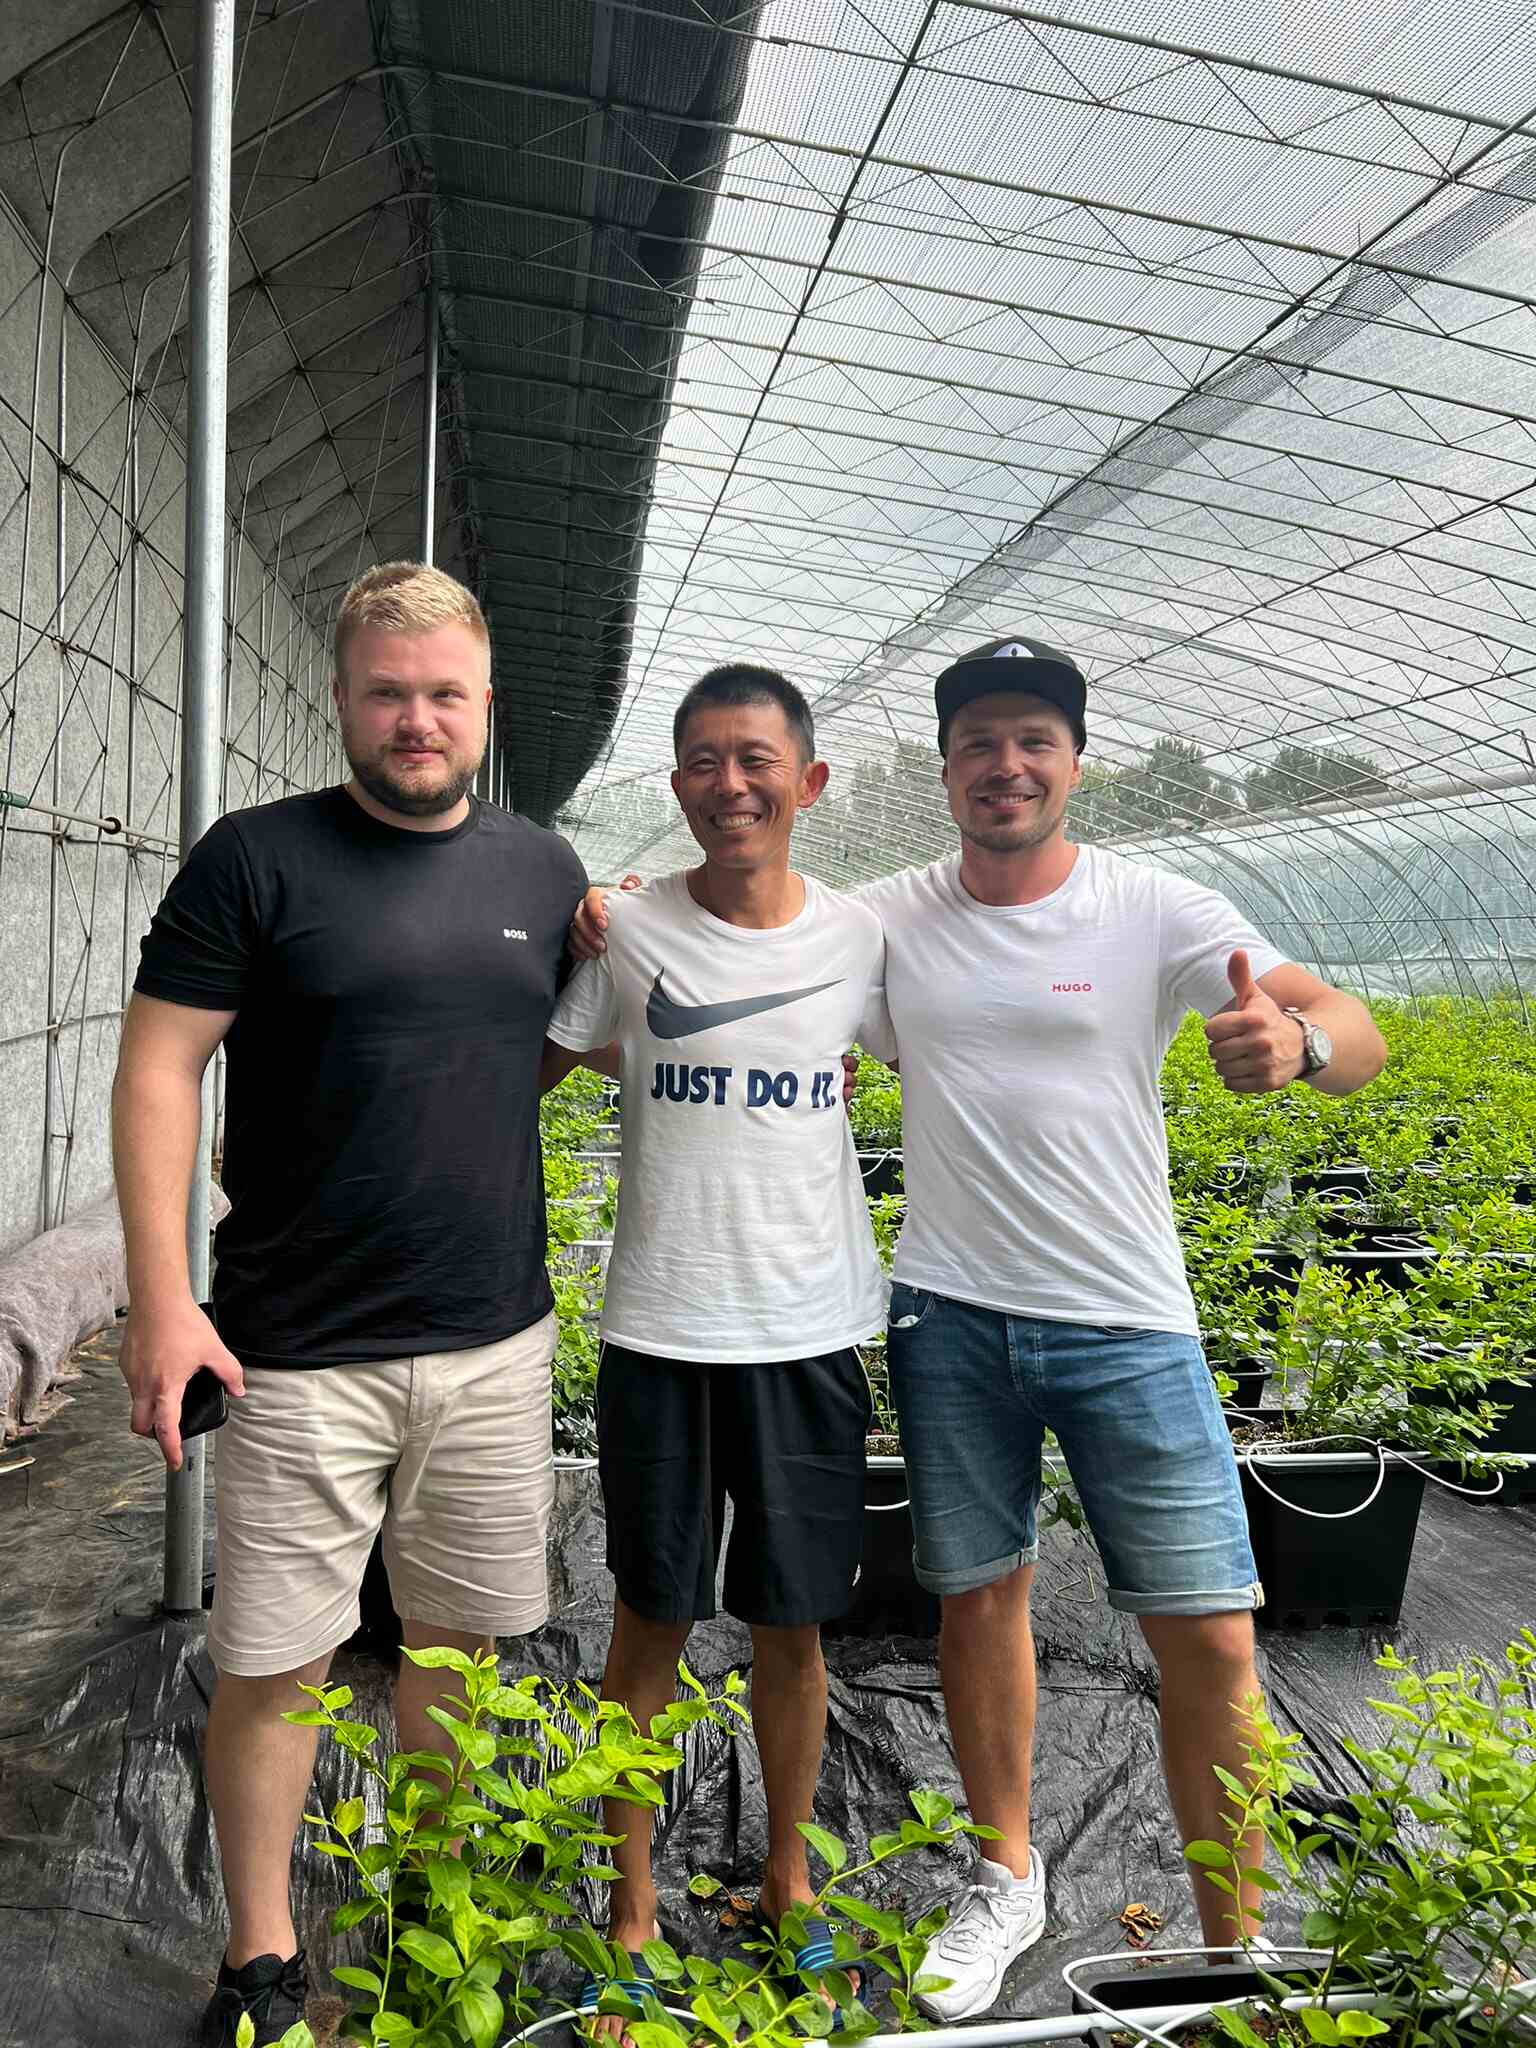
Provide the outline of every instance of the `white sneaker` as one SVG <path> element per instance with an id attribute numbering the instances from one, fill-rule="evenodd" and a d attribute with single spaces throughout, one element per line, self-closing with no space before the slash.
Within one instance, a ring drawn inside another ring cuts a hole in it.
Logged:
<path id="1" fill-rule="evenodd" d="M 1031 1848 L 1029 1877 L 1017 1878 L 1006 1867 L 979 1856 L 972 1882 L 952 1901 L 948 1921 L 930 1943 L 920 1973 L 950 1979 L 948 1988 L 917 1994 L 916 2003 L 925 2015 L 942 2023 L 964 2019 L 991 2008 L 1012 1961 L 1040 1938 L 1045 1926 L 1045 1868 L 1037 1851 Z"/>

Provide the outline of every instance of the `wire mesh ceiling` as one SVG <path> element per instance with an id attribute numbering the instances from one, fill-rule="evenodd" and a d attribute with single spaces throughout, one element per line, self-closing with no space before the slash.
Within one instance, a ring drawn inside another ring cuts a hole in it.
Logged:
<path id="1" fill-rule="evenodd" d="M 1517 982 L 1530 971 L 1536 780 L 1536 8 L 1414 0 L 1288 8 L 1282 49 L 1268 0 L 1100 1 L 1066 19 L 983 0 L 772 0 L 760 17 L 738 123 L 715 129 L 720 188 L 658 449 L 628 686 L 612 741 L 564 816 L 593 872 L 660 871 L 689 856 L 665 783 L 676 697 L 707 665 L 729 656 L 780 664 L 811 694 L 835 782 L 799 841 L 803 866 L 851 882 L 952 845 L 933 749 L 932 676 L 954 650 L 1015 626 L 1073 649 L 1090 673 L 1090 750 L 1078 832 L 1205 873 L 1313 934 L 1309 955 L 1368 963 L 1393 984 L 1428 950 Z M 548 147 L 556 152 L 568 108 L 550 109 Z"/>

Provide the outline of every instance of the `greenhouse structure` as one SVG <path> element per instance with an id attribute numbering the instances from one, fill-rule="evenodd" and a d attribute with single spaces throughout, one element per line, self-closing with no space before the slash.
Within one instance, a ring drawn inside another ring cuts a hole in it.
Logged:
<path id="1" fill-rule="evenodd" d="M 173 1474 L 130 1429 L 117 1356 L 129 1302 L 110 1133 L 113 1076 L 145 931 L 180 864 L 217 819 L 347 780 L 332 690 L 337 607 L 371 564 L 429 562 L 469 587 L 490 628 L 492 705 L 471 801 L 559 833 L 597 884 L 671 877 L 699 856 L 671 782 L 679 698 L 722 661 L 780 669 L 809 699 L 828 785 L 794 827 L 794 867 L 838 893 L 950 858 L 959 845 L 934 719 L 935 678 L 964 651 L 1013 635 L 1063 650 L 1087 677 L 1087 730 L 1068 838 L 1216 891 L 1286 959 L 1370 1004 L 1389 1060 L 1358 1096 L 1224 1091 L 1191 1016 L 1161 1080 L 1174 1216 L 1267 1587 L 1257 1658 L 1277 1743 L 1296 1736 L 1293 1824 L 1269 1814 L 1275 1941 L 1339 1967 L 1261 2039 L 1340 2048 L 1416 1985 L 1434 2030 L 1383 2037 L 1512 2048 L 1536 2022 L 1536 812 L 1536 5 L 1529 0 L 1167 0 L 6 0 L 0 11 L 0 1105 L 0 2048 L 150 2048 L 191 2039 L 217 1965 L 225 1911 L 199 1755 L 214 1679 L 204 1614 L 217 1576 L 210 1434 Z M 1202 1940 L 1158 1761 L 1157 1662 L 1107 1586 L 1067 1471 L 1050 1447 L 1032 1620 L 1040 1667 L 1034 1822 L 1052 1873 L 1047 1921 L 969 2048 L 1111 2035 L 1110 2006 L 1147 2007 L 1130 2034 L 1173 2048 L 1198 1992 L 1125 1993 L 1127 1969 Z M 900 1435 L 876 1338 L 865 1546 L 854 1613 L 826 1641 L 831 1714 L 815 1818 L 862 1866 L 862 1937 L 883 1957 L 962 1873 L 961 1783 L 940 1690 L 937 1602 L 917 1586 Z M 310 1951 L 310 2040 L 498 2044 L 566 2025 L 579 1942 L 497 1876 L 502 1946 L 474 1950 L 441 1870 L 394 2009 L 375 1972 L 390 1787 L 348 1738 L 323 1743 L 315 1799 L 352 1826 L 295 1846 L 296 1923 Z M 612 1618 L 593 1416 L 604 1281 L 622 1189 L 624 1089 L 579 1069 L 540 1112 L 557 1349 L 550 1622 L 499 1647 L 505 1687 L 539 1672 L 556 1691 L 496 1697 L 538 1788 L 587 1736 Z M 768 2009 L 701 2009 L 745 1928 L 768 1836 L 762 1771 L 725 1688 L 753 1645 L 724 1612 L 690 1641 L 702 1706 L 656 1804 L 664 1995 L 642 2017 L 676 2037 L 785 2046 L 797 2024 Z M 867 1057 L 846 1109 L 886 1272 L 905 1217 L 900 1072 Z M 376 1564 L 334 1678 L 387 1733 L 396 1620 Z M 195 1300 L 207 1294 L 222 1163 L 224 1055 L 209 1063 L 187 1231 Z M 912 1958 L 868 1973 L 881 2037 L 911 2022 Z M 1379 1500 L 1407 1530 L 1381 1588 L 1360 1520 Z M 1413 1891 L 1429 1961 L 1366 1904 Z M 1294 1513 L 1285 1475 L 1307 1467 L 1333 1489 Z M 1327 1522 L 1343 1530 L 1343 1562 L 1313 1563 Z M 601 1931 L 597 1882 L 567 1894 Z"/>

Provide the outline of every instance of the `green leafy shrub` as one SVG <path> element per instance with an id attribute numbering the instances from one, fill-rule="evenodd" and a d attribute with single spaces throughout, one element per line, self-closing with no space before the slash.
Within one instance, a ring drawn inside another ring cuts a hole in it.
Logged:
<path id="1" fill-rule="evenodd" d="M 567 2003 L 545 1987 L 551 1961 L 602 1979 L 632 1975 L 626 1956 L 603 1940 L 587 1913 L 585 1898 L 618 1875 L 606 1856 L 619 1838 L 604 1832 L 600 1801 L 610 1797 L 634 1804 L 641 1826 L 664 1801 L 664 1780 L 683 1763 L 677 1739 L 706 1723 L 732 1731 L 746 1720 L 740 1676 L 731 1673 L 714 1694 L 680 1666 L 685 1694 L 640 1733 L 628 1713 L 580 1684 L 558 1686 L 536 1676 L 503 1683 L 494 1657 L 436 1648 L 404 1651 L 420 1667 L 453 1673 L 461 1689 L 427 1710 L 448 1739 L 443 1751 L 380 1755 L 378 1730 L 345 1717 L 352 1698 L 347 1687 L 301 1687 L 315 1704 L 285 1718 L 321 1728 L 360 1766 L 372 1791 L 305 1818 L 321 1833 L 312 1849 L 350 1865 L 358 1890 L 333 1916 L 334 1933 L 365 1926 L 371 1943 L 366 1965 L 339 1965 L 332 1974 L 358 1997 L 342 2026 L 343 2038 L 404 2048 L 487 2048 L 540 2017 L 570 2012 Z M 901 1828 L 875 1837 L 857 1863 L 839 1839 L 808 1823 L 801 1832 L 828 1872 L 813 1905 L 787 1917 L 778 1938 L 746 1943 L 746 1957 L 682 1957 L 664 1940 L 642 1945 L 658 1991 L 638 2007 L 620 1992 L 605 1989 L 599 2009 L 627 2014 L 637 2048 L 700 2038 L 726 2045 L 745 2033 L 763 2048 L 784 2048 L 827 2031 L 831 2011 L 812 1982 L 795 1982 L 792 1961 L 808 1916 L 823 1911 L 866 1931 L 864 1948 L 845 1930 L 836 1935 L 836 1963 L 883 1975 L 899 2024 L 914 2024 L 926 1942 L 942 1923 L 942 1910 L 911 1926 L 850 1890 L 861 1876 L 896 1857 L 993 1832 L 960 1820 L 947 1797 L 920 1789 Z M 852 2015 L 845 2039 L 876 2030 L 876 2020 L 855 2004 L 846 1977 L 833 1968 L 827 1984 Z M 690 1888 L 706 1896 L 717 1884 L 701 1874 Z M 305 2029 L 288 2048 L 312 2048 Z"/>
<path id="2" fill-rule="evenodd" d="M 1438 2048 L 1511 2048 L 1528 2038 L 1536 1997 L 1527 1979 L 1536 1937 L 1536 1634 L 1526 1627 L 1507 1647 L 1502 1668 L 1480 1659 L 1424 1675 L 1389 1648 L 1376 1662 L 1389 1676 L 1390 1697 L 1369 1702 L 1379 1722 L 1375 1740 L 1340 1739 L 1358 1782 L 1325 1806 L 1297 1795 L 1319 1783 L 1302 1761 L 1302 1736 L 1281 1734 L 1256 1700 L 1249 1704 L 1246 1775 L 1217 1770 L 1226 1795 L 1226 1841 L 1193 1841 L 1185 1855 L 1230 1897 L 1244 1879 L 1273 1892 L 1283 1880 L 1249 1865 L 1247 1844 L 1261 1835 L 1306 1907 L 1301 1938 L 1326 1958 L 1308 1984 L 1310 1999 L 1281 2037 L 1326 2048 L 1375 2036 Z M 1267 2048 L 1250 2012 L 1217 2008 L 1213 2023 L 1244 2048 Z M 1373 2011 L 1327 2011 L 1325 2002 L 1333 1992 L 1356 1986 L 1373 1996 Z M 1295 1989 L 1266 1966 L 1261 1975 L 1275 2000 Z"/>

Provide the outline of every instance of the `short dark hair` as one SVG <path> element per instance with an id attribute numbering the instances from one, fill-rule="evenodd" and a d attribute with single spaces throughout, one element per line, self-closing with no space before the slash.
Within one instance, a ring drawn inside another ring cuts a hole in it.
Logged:
<path id="1" fill-rule="evenodd" d="M 752 663 L 730 662 L 711 669 L 687 690 L 676 710 L 673 723 L 674 755 L 680 759 L 682 738 L 689 718 L 705 705 L 740 706 L 773 702 L 779 706 L 807 764 L 815 759 L 815 737 L 813 717 L 808 702 L 797 686 L 776 670 Z"/>

